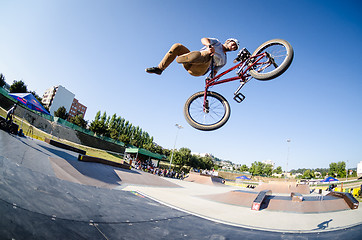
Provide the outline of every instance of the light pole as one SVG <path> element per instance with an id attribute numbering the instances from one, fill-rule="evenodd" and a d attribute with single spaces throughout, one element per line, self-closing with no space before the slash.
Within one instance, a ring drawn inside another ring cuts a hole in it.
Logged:
<path id="1" fill-rule="evenodd" d="M 183 128 L 181 125 L 177 124 L 174 125 L 177 127 L 177 131 L 175 140 L 174 145 L 172 152 L 171 158 L 170 160 L 169 171 L 171 170 L 171 166 L 173 158 L 175 148 L 178 134 L 179 130 Z"/>
<path id="2" fill-rule="evenodd" d="M 289 139 L 287 139 L 287 147 L 288 145 L 287 152 L 287 157 L 286 166 L 285 177 L 287 178 L 288 167 L 288 163 L 289 157 L 290 148 L 289 143 L 292 141 Z"/>

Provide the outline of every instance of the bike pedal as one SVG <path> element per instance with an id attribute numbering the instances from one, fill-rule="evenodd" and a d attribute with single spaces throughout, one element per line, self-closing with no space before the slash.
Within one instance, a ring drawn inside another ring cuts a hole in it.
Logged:
<path id="1" fill-rule="evenodd" d="M 239 93 L 236 95 L 235 95 L 233 99 L 238 103 L 241 103 L 245 98 L 245 96 L 243 94 Z"/>

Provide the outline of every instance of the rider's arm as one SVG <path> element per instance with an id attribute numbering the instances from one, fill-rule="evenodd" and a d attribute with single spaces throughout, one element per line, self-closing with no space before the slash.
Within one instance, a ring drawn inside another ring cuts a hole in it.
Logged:
<path id="1" fill-rule="evenodd" d="M 214 66 L 214 76 L 216 76 L 217 72 L 224 66 Z"/>
<path id="2" fill-rule="evenodd" d="M 202 44 L 206 46 L 212 45 L 211 44 L 211 40 L 208 38 L 202 38 L 201 41 Z"/>
<path id="3" fill-rule="evenodd" d="M 207 49 L 205 50 L 209 51 L 210 56 L 212 56 L 214 54 L 215 50 L 212 44 L 212 42 L 210 38 L 202 38 L 201 41 L 201 43 L 207 47 Z"/>
<path id="4" fill-rule="evenodd" d="M 212 75 L 211 71 L 206 79 L 209 80 L 216 76 L 217 72 L 218 71 L 214 70 L 214 74 Z"/>

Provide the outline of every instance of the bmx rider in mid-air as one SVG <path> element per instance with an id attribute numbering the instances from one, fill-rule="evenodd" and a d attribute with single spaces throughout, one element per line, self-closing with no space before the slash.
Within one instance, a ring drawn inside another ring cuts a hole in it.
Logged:
<path id="1" fill-rule="evenodd" d="M 166 54 L 162 60 L 157 67 L 146 68 L 146 72 L 161 75 L 164 70 L 176 59 L 176 62 L 183 64 L 184 68 L 193 76 L 201 76 L 206 74 L 210 69 L 210 65 L 213 56 L 214 59 L 214 75 L 226 64 L 227 60 L 226 52 L 232 51 L 236 51 L 239 47 L 239 40 L 232 38 L 227 39 L 223 45 L 218 39 L 214 38 L 201 38 L 201 43 L 205 46 L 199 51 L 191 51 L 183 45 L 179 43 L 174 44 Z"/>

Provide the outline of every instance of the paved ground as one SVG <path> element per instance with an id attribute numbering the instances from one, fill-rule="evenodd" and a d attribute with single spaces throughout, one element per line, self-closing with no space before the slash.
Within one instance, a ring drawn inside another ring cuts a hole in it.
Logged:
<path id="1" fill-rule="evenodd" d="M 327 231 L 346 228 L 357 225 L 362 224 L 362 213 L 361 208 L 353 210 L 319 213 L 299 213 L 263 210 L 258 212 L 252 211 L 250 207 L 246 207 L 221 203 L 221 202 L 209 200 L 203 196 L 211 193 L 227 195 L 231 190 L 229 187 L 222 188 L 184 182 L 176 180 L 170 180 L 182 186 L 183 188 L 168 189 L 166 195 L 163 188 L 151 188 L 143 186 L 129 186 L 123 190 L 138 191 L 148 197 L 184 211 L 201 217 L 222 223 L 254 229 L 283 232 L 314 232 Z"/>
<path id="2" fill-rule="evenodd" d="M 0 239 L 168 239 L 334 239 L 361 239 L 362 227 L 362 209 L 320 213 L 304 214 L 300 213 L 263 210 L 254 212 L 248 207 L 239 206 L 216 201 L 205 196 L 227 194 L 238 188 L 228 186 L 218 187 L 173 179 L 161 178 L 137 171 L 130 171 L 94 163 L 77 162 L 77 154 L 52 146 L 40 141 L 17 137 L 0 130 L 0 216 Z"/>

